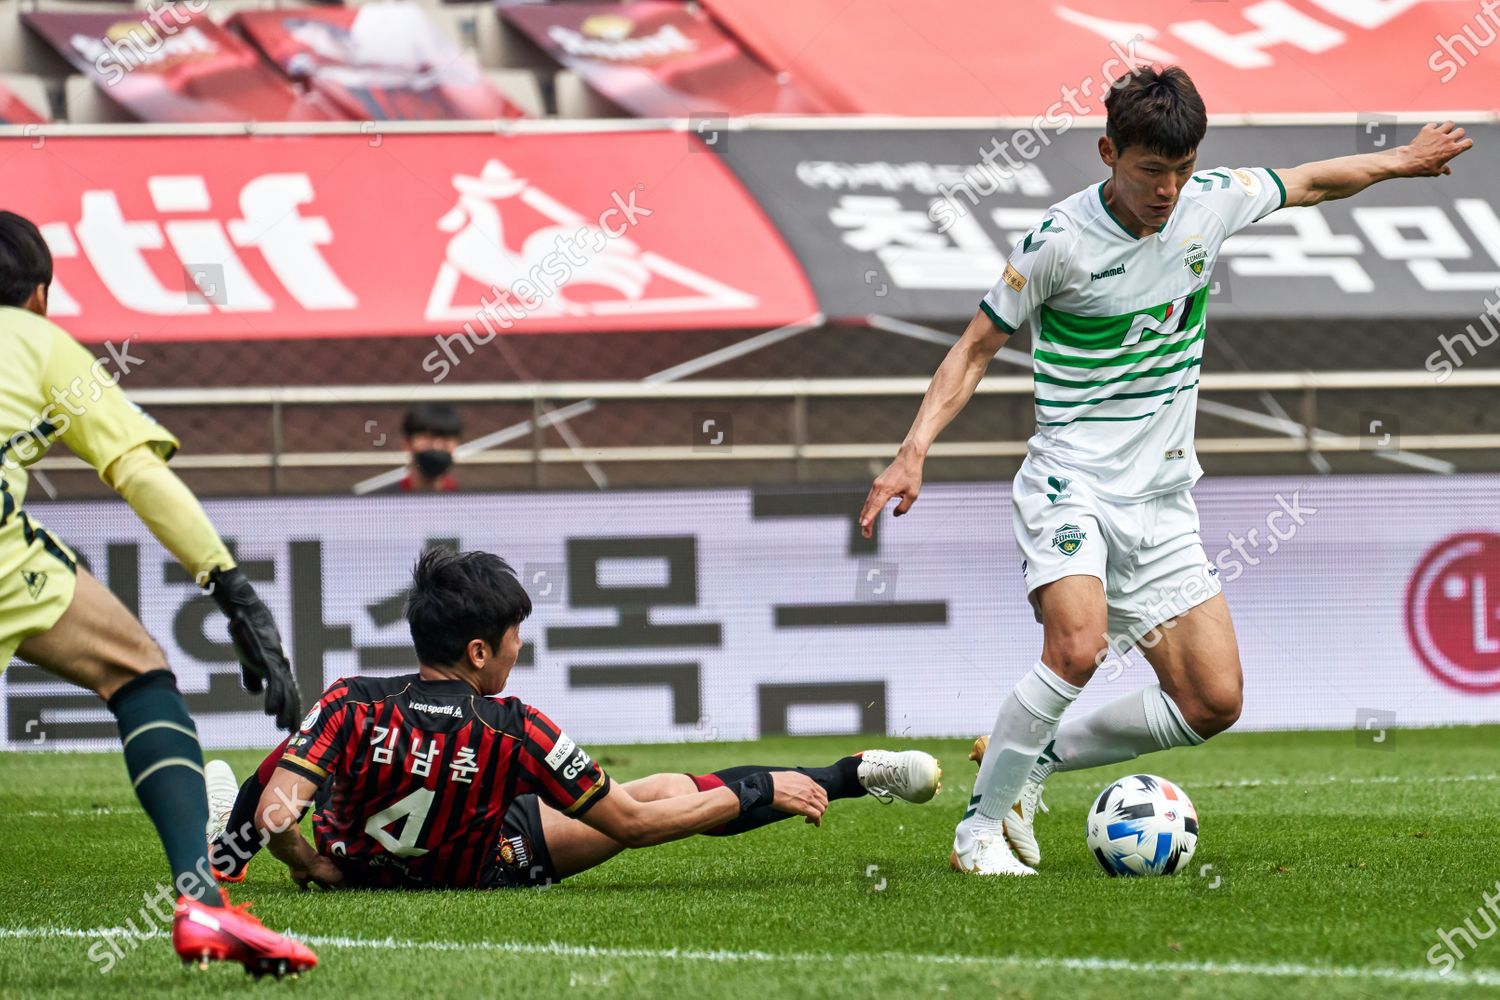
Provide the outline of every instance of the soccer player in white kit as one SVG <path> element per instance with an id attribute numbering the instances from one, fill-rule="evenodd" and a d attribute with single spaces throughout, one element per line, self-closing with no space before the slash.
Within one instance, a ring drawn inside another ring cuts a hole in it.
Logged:
<path id="1" fill-rule="evenodd" d="M 937 436 L 966 405 L 995 353 L 1024 322 L 1032 324 L 1036 430 L 1013 486 L 1013 520 L 1028 596 L 1044 629 L 1042 655 L 1003 701 L 994 725 L 967 810 L 956 831 L 950 861 L 957 871 L 1030 876 L 1041 857 L 1032 828 L 1044 781 L 1052 772 L 1119 763 L 1156 750 L 1200 743 L 1233 725 L 1241 711 L 1242 678 L 1235 633 L 1214 567 L 1200 542 L 1197 512 L 1189 490 L 1201 475 L 1192 440 L 1211 273 L 1225 239 L 1276 210 L 1352 196 L 1379 180 L 1451 174 L 1448 161 L 1473 144 L 1452 122 L 1424 126 L 1409 145 L 1287 168 L 1197 168 L 1195 155 L 1208 126 L 1204 105 L 1188 75 L 1178 67 L 1147 68 L 1121 76 L 1106 98 L 1107 128 L 1097 147 L 1110 177 L 1054 205 L 1012 251 L 1002 275 L 937 371 L 897 457 L 874 482 L 860 517 L 866 538 L 886 501 L 900 497 L 894 516 L 909 512 L 920 491 L 924 458 Z M 1140 644 L 1159 681 L 1062 725 L 1062 716 L 1105 657 Z"/>

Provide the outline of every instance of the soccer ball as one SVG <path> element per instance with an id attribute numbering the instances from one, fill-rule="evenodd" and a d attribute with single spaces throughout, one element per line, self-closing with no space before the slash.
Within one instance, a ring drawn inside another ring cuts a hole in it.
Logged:
<path id="1" fill-rule="evenodd" d="M 1087 845 L 1100 865 L 1109 876 L 1171 875 L 1186 867 L 1195 850 L 1198 837 L 1198 823 L 1196 810 L 1184 792 L 1172 782 L 1152 775 L 1138 774 L 1122 778 L 1105 787 L 1093 804 L 1087 818 Z"/>

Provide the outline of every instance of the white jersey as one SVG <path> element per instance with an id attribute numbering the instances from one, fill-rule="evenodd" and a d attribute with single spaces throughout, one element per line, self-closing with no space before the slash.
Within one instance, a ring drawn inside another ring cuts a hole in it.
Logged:
<path id="1" fill-rule="evenodd" d="M 991 320 L 1011 334 L 1029 319 L 1032 331 L 1036 431 L 1029 441 L 1027 461 L 1047 471 L 1070 471 L 1087 480 L 1097 495 L 1120 502 L 1135 502 L 1190 487 L 1202 474 L 1193 446 L 1196 401 L 1212 269 L 1223 240 L 1285 204 L 1285 188 L 1272 169 L 1215 169 L 1196 172 L 1187 183 L 1167 223 L 1156 233 L 1139 239 L 1124 228 L 1104 203 L 1102 182 L 1056 204 L 1011 252 L 1004 274 L 980 304 Z"/>

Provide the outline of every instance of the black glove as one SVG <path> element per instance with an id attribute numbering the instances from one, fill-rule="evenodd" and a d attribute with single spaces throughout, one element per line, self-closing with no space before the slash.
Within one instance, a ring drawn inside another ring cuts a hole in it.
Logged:
<path id="1" fill-rule="evenodd" d="M 280 729 L 293 731 L 302 717 L 301 701 L 295 677 L 284 651 L 280 634 L 269 610 L 259 598 L 248 580 L 239 568 L 225 570 L 216 568 L 208 575 L 209 593 L 228 618 L 229 633 L 242 669 L 242 684 L 249 693 L 257 694 L 266 689 L 265 713 L 274 717 Z"/>

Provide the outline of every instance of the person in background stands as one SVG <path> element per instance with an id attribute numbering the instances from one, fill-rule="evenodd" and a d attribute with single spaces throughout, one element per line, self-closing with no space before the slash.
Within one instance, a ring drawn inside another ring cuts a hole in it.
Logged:
<path id="1" fill-rule="evenodd" d="M 424 493 L 457 491 L 460 485 L 451 472 L 454 460 L 454 450 L 462 441 L 462 423 L 456 408 L 446 403 L 421 403 L 409 410 L 403 420 L 402 430 L 405 449 L 408 455 L 407 473 L 399 482 L 379 492 Z"/>

